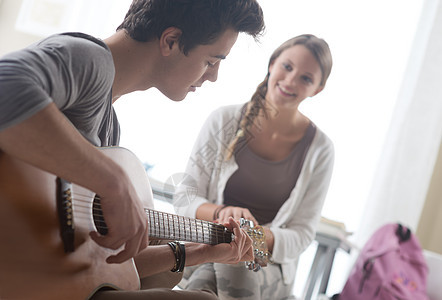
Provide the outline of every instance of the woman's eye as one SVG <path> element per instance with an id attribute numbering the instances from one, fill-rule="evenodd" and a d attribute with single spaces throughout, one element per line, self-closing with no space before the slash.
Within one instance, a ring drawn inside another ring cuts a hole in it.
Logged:
<path id="1" fill-rule="evenodd" d="M 292 69 L 292 68 L 289 64 L 285 64 L 285 62 L 283 65 L 284 69 L 288 70 L 286 71 L 291 71 Z"/>
<path id="2" fill-rule="evenodd" d="M 310 84 L 314 82 L 313 81 L 310 77 L 306 76 L 303 76 L 303 80 L 308 83 Z"/>

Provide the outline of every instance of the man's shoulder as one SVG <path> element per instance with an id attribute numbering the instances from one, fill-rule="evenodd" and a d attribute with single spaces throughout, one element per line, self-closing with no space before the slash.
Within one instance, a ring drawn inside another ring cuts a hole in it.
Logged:
<path id="1" fill-rule="evenodd" d="M 97 77 L 98 81 L 105 80 L 113 80 L 115 70 L 111 51 L 103 41 L 87 34 L 76 32 L 71 32 L 52 35 L 39 43 L 41 44 L 36 45 L 37 51 L 41 51 L 49 54 L 42 57 L 49 56 L 48 59 L 55 62 L 58 62 L 66 66 L 66 68 L 72 70 L 74 76 L 79 76 L 81 77 L 85 75 Z"/>
<path id="2" fill-rule="evenodd" d="M 109 50 L 108 46 L 100 39 L 85 33 L 79 32 L 64 32 L 66 33 L 62 33 L 52 36 L 55 38 L 62 38 L 66 37 L 74 42 L 82 43 L 83 41 L 85 44 L 89 44 L 87 43 L 92 41 L 93 45 L 97 45 L 107 50 Z"/>
<path id="3" fill-rule="evenodd" d="M 46 65 L 51 62 L 56 64 L 72 62 L 74 65 L 86 61 L 97 60 L 97 64 L 107 65 L 112 58 L 112 54 L 104 42 L 85 34 L 77 33 L 62 33 L 49 36 L 22 49 L 9 53 L 2 57 L 0 61 L 8 61 L 9 64 L 24 64 L 30 68 L 42 65 Z"/>
<path id="4" fill-rule="evenodd" d="M 51 35 L 45 38 L 34 44 L 34 46 L 53 45 L 60 44 L 58 45 L 64 46 L 79 45 L 93 47 L 98 46 L 104 49 L 108 50 L 107 45 L 101 40 L 97 38 L 87 34 L 79 32 L 66 32 L 62 33 L 59 33 Z"/>
<path id="5" fill-rule="evenodd" d="M 53 61 L 58 63 L 63 61 L 68 62 L 74 60 L 88 60 L 95 59 L 108 61 L 112 56 L 110 51 L 106 45 L 101 41 L 92 37 L 83 34 L 74 36 L 64 33 L 49 36 L 22 49 L 11 53 L 3 58 L 15 60 L 40 61 Z M 83 38 L 87 36 L 88 38 Z"/>

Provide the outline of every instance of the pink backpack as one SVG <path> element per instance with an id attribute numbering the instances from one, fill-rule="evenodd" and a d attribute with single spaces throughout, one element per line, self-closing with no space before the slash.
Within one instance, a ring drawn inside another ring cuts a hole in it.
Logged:
<path id="1" fill-rule="evenodd" d="M 367 300 L 380 299 L 385 300 L 389 299 L 418 300 L 427 300 L 429 299 L 426 293 L 426 286 L 428 270 L 422 251 L 421 247 L 415 235 L 407 228 L 399 224 L 387 224 L 376 231 L 364 246 L 357 260 L 341 293 L 338 298 L 340 300 Z"/>

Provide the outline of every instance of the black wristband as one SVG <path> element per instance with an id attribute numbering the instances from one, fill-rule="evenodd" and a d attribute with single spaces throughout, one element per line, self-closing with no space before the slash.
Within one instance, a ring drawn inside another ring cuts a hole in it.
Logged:
<path id="1" fill-rule="evenodd" d="M 183 272 L 185 265 L 186 254 L 185 251 L 185 244 L 180 242 L 175 242 L 177 246 L 177 250 L 179 251 L 179 259 L 180 263 L 177 271 L 175 272 Z"/>
<path id="2" fill-rule="evenodd" d="M 172 250 L 173 253 L 175 258 L 174 267 L 170 270 L 175 273 L 178 268 L 178 257 L 176 248 L 176 244 L 173 242 L 169 242 L 168 244 Z"/>
<path id="3" fill-rule="evenodd" d="M 168 244 L 172 250 L 174 254 L 175 258 L 175 262 L 174 266 L 171 270 L 172 272 L 176 272 L 178 273 L 183 271 L 184 270 L 185 262 L 185 246 L 183 243 L 175 241 L 176 242 L 169 242 Z"/>

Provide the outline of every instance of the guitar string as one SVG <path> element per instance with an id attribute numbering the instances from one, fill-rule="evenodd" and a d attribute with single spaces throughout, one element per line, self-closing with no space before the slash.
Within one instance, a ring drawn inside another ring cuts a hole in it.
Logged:
<path id="1" fill-rule="evenodd" d="M 177 224 L 179 230 L 184 226 L 188 225 L 191 226 L 195 225 L 197 227 L 195 232 L 188 234 L 184 228 L 184 237 L 179 233 L 177 238 L 182 238 L 187 241 L 192 241 L 201 243 L 212 244 L 215 238 L 217 244 L 225 242 L 226 234 L 230 235 L 232 232 L 226 230 L 226 229 L 223 225 L 210 222 L 203 220 L 199 220 L 176 215 L 165 212 L 157 211 L 147 208 L 143 208 L 149 219 L 149 223 L 152 224 L 151 220 L 153 217 L 153 223 L 156 224 L 163 222 L 163 226 L 173 229 Z M 102 214 L 90 213 L 90 210 L 95 211 L 102 212 L 101 204 L 90 200 L 94 199 L 88 195 L 74 194 L 76 195 L 72 199 L 75 203 L 79 202 L 83 205 L 73 205 L 73 209 L 75 213 L 85 214 L 85 217 L 75 217 L 76 221 L 78 219 L 90 222 L 91 218 L 87 218 L 86 214 L 96 217 L 103 217 Z M 165 229 L 152 228 L 150 225 L 149 230 L 149 235 L 154 236 L 155 234 L 160 235 L 160 238 L 172 238 L 178 235 L 171 235 L 169 230 Z M 259 242 L 253 232 L 248 231 L 248 233 L 253 239 L 254 248 L 262 249 L 263 248 L 257 244 L 263 244 L 264 241 Z M 102 226 L 95 224 L 96 229 L 109 229 L 105 226 Z M 265 246 L 264 256 L 267 255 L 268 251 Z M 77 208 L 86 209 L 86 211 L 81 211 Z M 81 199 L 80 197 L 84 197 L 86 199 Z M 211 233 L 207 236 L 207 232 Z M 169 222 L 172 221 L 172 226 Z M 166 223 L 164 217 L 166 217 Z M 102 221 L 97 221 L 101 223 Z M 221 238 L 219 235 L 220 232 Z"/>
<path id="2" fill-rule="evenodd" d="M 220 234 L 229 236 L 233 232 L 226 231 L 224 225 L 213 223 L 207 221 L 188 218 L 186 223 L 186 217 L 170 214 L 165 212 L 161 212 L 145 208 L 144 209 L 149 218 L 154 218 L 153 223 L 159 224 L 157 218 L 161 217 L 161 215 L 167 219 L 166 223 L 164 223 L 164 218 L 162 218 L 164 227 L 165 226 L 172 229 L 178 225 L 178 230 L 183 229 L 184 237 L 188 236 L 191 238 L 196 237 L 198 240 L 198 236 L 204 240 L 206 238 L 216 238 L 217 241 L 221 240 Z M 101 205 L 90 200 L 92 200 L 91 196 L 86 195 L 76 194 L 73 200 L 77 202 L 91 204 L 93 205 L 74 205 L 74 212 L 82 214 L 89 214 L 95 217 L 102 217 L 102 214 L 90 213 L 90 211 L 81 211 L 75 208 L 81 208 L 101 212 Z M 171 237 L 170 230 L 153 228 L 149 228 L 151 235 L 158 234 L 169 237 Z M 189 234 L 183 227 L 187 225 L 196 226 L 197 232 Z M 107 227 L 105 226 L 96 225 L 97 229 L 107 229 Z M 90 218 L 84 217 L 79 219 L 86 221 L 90 221 Z M 153 212 L 154 216 L 149 216 L 149 212 Z M 179 238 L 183 236 L 178 233 Z M 81 199 L 80 197 L 83 197 L 87 199 Z"/>
<path id="3" fill-rule="evenodd" d="M 144 208 L 145 212 L 153 212 L 156 214 L 162 214 L 168 216 L 168 218 L 173 218 L 174 220 L 178 219 L 179 222 L 183 222 L 180 219 L 191 221 L 196 221 L 205 225 L 210 225 L 222 231 L 224 231 L 225 227 L 223 225 L 203 220 L 195 219 L 182 216 L 176 215 L 170 213 L 159 211 L 153 210 L 155 209 Z M 101 204 L 92 202 L 90 197 L 85 195 L 77 194 L 76 195 L 76 196 L 80 196 L 85 198 L 87 199 L 75 198 L 74 201 L 77 201 L 81 203 L 87 203 L 92 204 L 96 207 L 94 208 L 89 205 L 86 206 L 82 205 L 75 205 L 75 207 L 79 207 L 89 209 L 96 210 L 100 212 L 102 211 L 101 206 Z M 96 217 L 102 216 L 102 214 L 94 214 L 94 216 L 98 216 Z M 184 225 L 186 225 L 185 223 L 184 221 Z M 85 212 L 88 213 L 90 212 Z"/>

